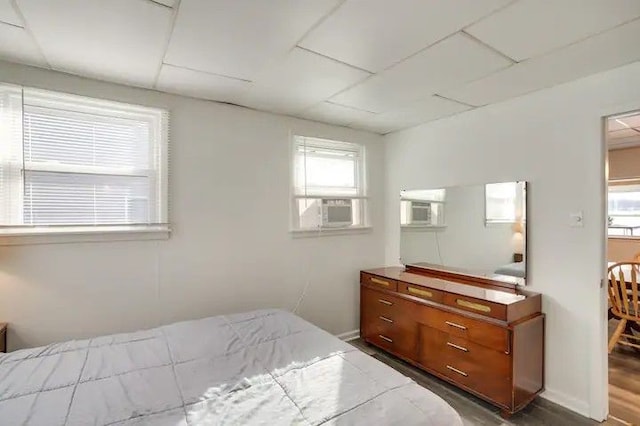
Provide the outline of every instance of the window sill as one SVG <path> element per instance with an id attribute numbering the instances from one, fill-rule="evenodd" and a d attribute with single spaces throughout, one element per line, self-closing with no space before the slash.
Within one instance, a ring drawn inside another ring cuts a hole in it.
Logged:
<path id="1" fill-rule="evenodd" d="M 293 238 L 300 238 L 317 237 L 332 236 L 345 235 L 360 234 L 371 233 L 373 230 L 373 228 L 369 226 L 358 226 L 360 227 L 336 228 L 303 229 L 291 230 L 290 232 Z"/>
<path id="2" fill-rule="evenodd" d="M 421 231 L 426 232 L 433 231 L 431 232 L 447 230 L 447 225 L 431 225 L 408 224 L 404 225 L 401 225 L 401 231 Z"/>
<path id="3" fill-rule="evenodd" d="M 97 228 L 91 227 L 31 228 L 12 228 L 0 229 L 0 246 L 46 244 L 80 243 L 89 242 L 139 241 L 154 240 L 168 240 L 170 235 L 170 229 L 166 224 L 156 226 L 124 226 L 102 227 Z"/>
<path id="4" fill-rule="evenodd" d="M 606 238 L 610 239 L 629 240 L 634 241 L 638 241 L 640 240 L 640 236 L 626 236 L 614 235 L 616 236 L 611 235 Z"/>

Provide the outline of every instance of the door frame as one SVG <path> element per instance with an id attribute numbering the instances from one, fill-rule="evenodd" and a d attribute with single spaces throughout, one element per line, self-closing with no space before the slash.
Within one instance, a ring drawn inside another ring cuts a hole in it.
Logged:
<path id="1" fill-rule="evenodd" d="M 608 319 L 607 315 L 608 307 L 607 277 L 608 247 L 608 178 L 609 174 L 608 165 L 607 121 L 610 117 L 638 111 L 640 113 L 640 99 L 632 102 L 610 106 L 600 109 L 599 116 L 601 132 L 601 138 L 600 148 L 601 152 L 600 172 L 601 220 L 600 227 L 601 243 L 600 248 L 601 278 L 597 288 L 599 292 L 597 318 L 599 318 L 595 327 L 595 336 L 590 358 L 590 405 L 589 414 L 591 418 L 602 422 L 607 419 L 609 411 L 608 366 Z"/>

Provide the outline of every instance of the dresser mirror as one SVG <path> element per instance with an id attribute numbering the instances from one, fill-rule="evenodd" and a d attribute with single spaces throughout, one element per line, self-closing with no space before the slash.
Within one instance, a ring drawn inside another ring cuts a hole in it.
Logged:
<path id="1" fill-rule="evenodd" d="M 401 241 L 400 250 L 401 262 L 406 265 L 428 264 L 431 268 L 437 265 L 445 269 L 463 270 L 469 273 L 517 284 L 525 284 L 526 272 L 526 220 L 527 182 L 517 181 L 453 187 L 409 190 L 401 191 L 400 211 L 401 223 Z"/>

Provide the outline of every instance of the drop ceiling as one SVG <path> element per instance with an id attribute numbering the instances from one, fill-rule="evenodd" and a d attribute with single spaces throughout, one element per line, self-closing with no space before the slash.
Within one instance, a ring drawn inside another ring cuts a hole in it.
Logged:
<path id="1" fill-rule="evenodd" d="M 0 0 L 0 59 L 135 86 L 250 107 L 384 134 L 497 102 L 640 60 L 640 0 L 393 0 Z"/>
<path id="2" fill-rule="evenodd" d="M 625 115 L 613 117 L 608 120 L 608 131 L 607 138 L 608 148 L 611 150 L 615 149 L 634 148 L 640 146 L 640 112 L 634 112 L 636 113 L 625 114 Z"/>

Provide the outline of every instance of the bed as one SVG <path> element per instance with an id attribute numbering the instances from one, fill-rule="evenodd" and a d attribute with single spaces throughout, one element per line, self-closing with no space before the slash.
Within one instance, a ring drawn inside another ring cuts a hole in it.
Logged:
<path id="1" fill-rule="evenodd" d="M 462 425 L 460 417 L 445 401 L 389 367 L 298 317 L 280 310 L 264 310 L 177 323 L 149 330 L 62 343 L 0 355 L 0 425 L 153 425 L 168 426 L 191 425 L 277 425 L 281 424 L 318 425 Z"/>
<path id="2" fill-rule="evenodd" d="M 526 274 L 525 271 L 525 262 L 515 262 L 507 264 L 501 266 L 494 271 L 494 273 L 504 275 L 510 276 L 518 278 L 524 278 Z"/>

